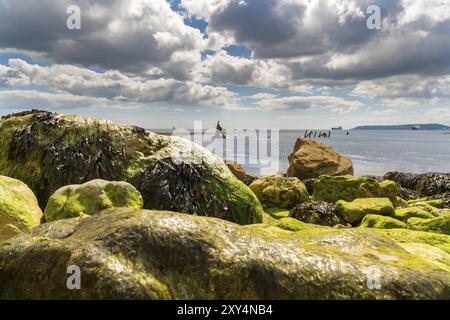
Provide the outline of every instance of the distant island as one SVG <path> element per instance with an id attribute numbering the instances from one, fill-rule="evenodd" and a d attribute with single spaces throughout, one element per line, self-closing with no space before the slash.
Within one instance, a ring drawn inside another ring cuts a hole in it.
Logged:
<path id="1" fill-rule="evenodd" d="M 374 125 L 358 126 L 351 130 L 436 130 L 436 131 L 440 130 L 444 131 L 446 130 L 450 131 L 450 127 L 445 125 L 439 124 L 409 124 L 405 125 Z"/>

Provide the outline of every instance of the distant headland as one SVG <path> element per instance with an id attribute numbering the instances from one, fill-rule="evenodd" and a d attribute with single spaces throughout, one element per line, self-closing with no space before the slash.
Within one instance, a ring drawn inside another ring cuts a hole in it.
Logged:
<path id="1" fill-rule="evenodd" d="M 408 124 L 406 125 L 368 125 L 355 127 L 355 128 L 351 130 L 437 130 L 435 131 L 441 130 L 445 131 L 446 130 L 450 131 L 450 127 L 445 125 L 439 124 Z"/>

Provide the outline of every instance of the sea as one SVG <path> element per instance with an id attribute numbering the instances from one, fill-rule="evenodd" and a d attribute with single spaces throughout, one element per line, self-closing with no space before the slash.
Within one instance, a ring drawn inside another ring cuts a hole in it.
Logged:
<path id="1" fill-rule="evenodd" d="M 311 130 L 317 133 L 315 140 L 330 145 L 338 152 L 352 159 L 356 177 L 368 175 L 381 176 L 390 171 L 395 171 L 415 173 L 434 172 L 450 173 L 450 132 L 437 131 L 381 130 L 350 130 L 348 136 L 346 130 L 325 131 L 321 130 Z M 245 147 L 237 147 L 236 140 L 234 145 L 228 145 L 224 141 L 223 154 L 216 152 L 221 156 L 229 160 L 243 164 L 247 172 L 257 175 L 265 175 L 285 172 L 289 166 L 288 156 L 292 153 L 296 140 L 312 131 L 308 130 L 282 130 L 275 134 L 268 133 L 268 139 L 262 139 L 263 141 L 268 141 L 268 152 L 263 152 L 258 148 L 258 161 L 252 160 L 252 154 L 256 152 L 249 146 L 256 142 L 260 145 L 261 139 L 259 135 L 247 138 Z M 211 141 L 206 140 L 201 143 L 212 151 Z M 271 155 L 272 143 L 276 143 L 277 147 Z M 318 138 L 318 133 L 331 133 L 323 137 Z"/>

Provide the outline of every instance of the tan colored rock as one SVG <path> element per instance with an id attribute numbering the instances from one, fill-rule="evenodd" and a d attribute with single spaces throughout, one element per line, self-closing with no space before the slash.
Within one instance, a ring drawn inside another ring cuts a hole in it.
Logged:
<path id="1" fill-rule="evenodd" d="M 332 149 L 331 146 L 308 139 L 300 138 L 296 142 L 293 153 L 289 157 L 289 161 L 290 165 L 288 171 L 288 176 L 292 177 L 296 177 L 302 180 L 312 178 L 316 178 L 322 175 L 338 176 L 345 175 L 353 175 L 353 170 L 352 159 L 342 156 Z"/>
<path id="2" fill-rule="evenodd" d="M 241 164 L 231 161 L 227 161 L 226 164 L 235 177 L 237 177 L 239 180 L 244 181 L 246 180 L 246 176 L 247 176 L 244 168 Z"/>

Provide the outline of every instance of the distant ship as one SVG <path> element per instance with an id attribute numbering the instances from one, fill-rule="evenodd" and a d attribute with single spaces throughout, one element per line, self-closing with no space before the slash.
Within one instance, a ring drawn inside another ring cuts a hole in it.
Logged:
<path id="1" fill-rule="evenodd" d="M 331 129 L 335 131 L 339 130 L 343 130 L 343 127 L 341 126 L 337 127 L 335 127 Z"/>
<path id="2" fill-rule="evenodd" d="M 421 126 L 419 124 L 418 126 L 414 126 L 410 129 L 415 130 L 421 130 Z"/>

